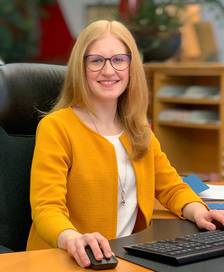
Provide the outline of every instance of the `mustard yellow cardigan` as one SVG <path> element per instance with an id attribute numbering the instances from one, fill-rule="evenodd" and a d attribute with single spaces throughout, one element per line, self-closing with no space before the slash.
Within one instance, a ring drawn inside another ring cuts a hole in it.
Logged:
<path id="1" fill-rule="evenodd" d="M 41 120 L 37 129 L 36 140 L 31 173 L 31 186 L 30 193 L 33 223 L 31 228 L 27 246 L 27 250 L 56 247 L 58 234 L 66 229 L 74 229 L 82 233 L 98 231 L 109 239 L 116 238 L 116 233 L 118 202 L 117 198 L 118 192 L 118 173 L 115 153 L 113 145 L 103 137 L 99 135 L 83 124 L 70 107 L 50 114 Z M 139 210 L 135 230 L 140 230 L 149 225 L 153 211 L 154 197 L 174 213 L 181 217 L 182 209 L 186 204 L 195 201 L 202 202 L 181 179 L 169 162 L 165 154 L 161 151 L 159 142 L 152 132 L 147 154 L 142 159 L 132 162 L 136 180 L 138 206 Z M 119 138 L 129 154 L 130 146 L 125 132 Z"/>

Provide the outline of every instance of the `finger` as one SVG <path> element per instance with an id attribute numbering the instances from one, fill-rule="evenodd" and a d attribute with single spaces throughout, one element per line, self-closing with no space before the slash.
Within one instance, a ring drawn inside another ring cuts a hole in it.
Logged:
<path id="1" fill-rule="evenodd" d="M 215 224 L 214 224 L 208 220 L 204 218 L 199 218 L 201 219 L 196 222 L 196 223 L 199 228 L 202 229 L 211 230 L 209 231 L 214 230 L 216 229 L 216 228 Z"/>
<path id="2" fill-rule="evenodd" d="M 87 267 L 90 266 L 90 260 L 87 254 L 86 255 L 85 247 L 81 247 L 77 249 L 76 252 L 78 258 L 83 267 Z"/>
<path id="3" fill-rule="evenodd" d="M 112 258 L 110 257 L 114 254 L 113 253 L 110 246 L 109 241 L 99 233 L 97 233 L 96 236 L 97 236 L 97 240 L 103 253 L 106 258 Z"/>
<path id="4" fill-rule="evenodd" d="M 85 251 L 85 246 L 86 244 L 84 240 L 80 237 L 80 238 L 74 240 L 68 241 L 67 245 L 67 249 L 68 253 L 74 257 L 78 264 L 82 267 L 87 267 L 90 265 L 90 261 Z"/>
<path id="5" fill-rule="evenodd" d="M 90 247 L 94 255 L 97 260 L 102 260 L 104 256 L 102 250 L 101 252 L 101 248 L 98 235 L 96 233 L 93 233 L 89 234 L 85 234 L 85 239 L 87 243 Z"/>
<path id="6" fill-rule="evenodd" d="M 217 221 L 223 225 L 224 225 L 224 212 L 222 211 L 215 210 L 211 210 L 209 213 L 209 215 L 212 220 L 216 220 Z"/>
<path id="7" fill-rule="evenodd" d="M 83 263 L 78 254 L 75 252 L 73 256 L 77 263 L 80 267 L 88 267 L 90 264 L 90 260 L 88 265 L 86 261 L 86 264 L 85 262 Z"/>

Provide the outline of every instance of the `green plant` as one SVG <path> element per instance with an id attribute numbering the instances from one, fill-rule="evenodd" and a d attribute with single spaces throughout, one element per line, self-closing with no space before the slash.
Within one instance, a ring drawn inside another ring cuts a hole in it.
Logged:
<path id="1" fill-rule="evenodd" d="M 136 6 L 134 10 L 125 16 L 121 17 L 121 21 L 129 28 L 135 37 L 138 45 L 144 57 L 144 60 L 151 60 L 158 53 L 154 50 L 158 49 L 165 52 L 166 46 L 168 51 L 164 56 L 165 59 L 176 52 L 180 43 L 180 36 L 179 29 L 183 24 L 182 18 L 181 14 L 183 14 L 185 6 L 189 1 L 177 0 L 140 0 L 136 2 Z M 224 14 L 224 4 L 219 0 L 200 0 L 196 1 L 191 1 L 191 3 L 203 4 L 207 4 L 211 9 L 216 10 L 216 13 L 223 16 Z"/>
<path id="2" fill-rule="evenodd" d="M 124 18 L 122 20 L 132 32 L 135 38 L 139 48 L 143 55 L 144 61 L 159 60 L 163 60 L 169 58 L 176 52 L 180 45 L 180 37 L 179 28 L 182 24 L 180 17 L 180 13 L 184 6 L 183 1 L 181 0 L 170 1 L 168 5 L 167 1 L 148 0 L 142 1 L 144 0 L 138 2 L 134 13 L 130 14 Z M 165 44 L 165 50 L 162 48 Z M 172 5 L 169 4 L 172 2 Z"/>
<path id="3" fill-rule="evenodd" d="M 154 34 L 172 32 L 176 31 L 181 25 L 181 22 L 179 18 L 179 13 L 183 6 L 183 1 L 177 0 L 173 4 L 175 8 L 168 6 L 166 2 L 150 1 L 142 1 L 137 8 L 135 14 L 128 17 L 126 23 L 132 31 L 136 32 L 140 32 L 144 34 L 149 33 Z"/>
<path id="4" fill-rule="evenodd" d="M 43 16 L 43 5 L 53 3 L 55 0 L 16 0 L 12 1 L 4 0 L 0 0 L 0 41 L 0 57 L 6 62 L 13 62 L 26 61 L 30 59 L 36 55 L 38 48 L 39 28 L 39 24 L 40 16 Z"/>
<path id="5" fill-rule="evenodd" d="M 184 8 L 189 1 L 177 0 L 140 0 L 136 1 L 136 5 L 134 14 L 129 14 L 123 21 L 134 31 L 151 33 L 155 34 L 159 32 L 161 33 L 174 32 L 178 30 L 183 23 L 181 19 L 181 14 L 184 10 Z M 201 4 L 207 4 L 212 10 L 216 11 L 216 14 L 223 19 L 224 11 L 224 3 L 220 0 L 197 0 L 193 1 L 190 1 L 190 3 Z"/>

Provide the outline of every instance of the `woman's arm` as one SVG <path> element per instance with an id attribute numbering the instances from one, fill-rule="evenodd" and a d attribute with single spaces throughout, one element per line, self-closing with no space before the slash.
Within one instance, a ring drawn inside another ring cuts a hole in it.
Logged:
<path id="1" fill-rule="evenodd" d="M 69 142 L 66 138 L 66 134 L 59 123 L 47 116 L 41 120 L 38 126 L 36 136 L 36 143 L 33 158 L 31 172 L 30 195 L 33 223 L 40 237 L 53 247 L 56 247 L 57 238 L 60 232 L 66 229 L 75 229 L 69 218 L 69 212 L 66 204 L 67 182 L 67 176 L 71 161 L 71 154 Z"/>

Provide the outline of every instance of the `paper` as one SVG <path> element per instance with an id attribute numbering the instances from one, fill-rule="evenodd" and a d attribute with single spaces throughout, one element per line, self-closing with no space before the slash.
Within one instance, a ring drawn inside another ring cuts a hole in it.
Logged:
<path id="1" fill-rule="evenodd" d="M 224 200 L 224 185 L 210 185 L 207 187 L 209 187 L 208 189 L 204 191 L 199 193 L 198 195 L 204 200 Z"/>

